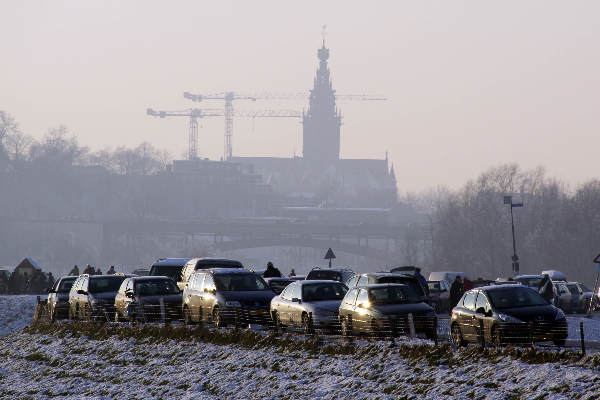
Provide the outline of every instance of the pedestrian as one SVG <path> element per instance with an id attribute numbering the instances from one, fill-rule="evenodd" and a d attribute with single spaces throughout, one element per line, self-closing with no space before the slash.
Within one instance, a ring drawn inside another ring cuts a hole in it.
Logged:
<path id="1" fill-rule="evenodd" d="M 550 275 L 544 274 L 538 286 L 538 293 L 545 299 L 551 303 L 554 304 L 554 291 L 552 282 L 549 276 Z"/>
<path id="2" fill-rule="evenodd" d="M 265 277 L 281 277 L 281 273 L 278 269 L 274 267 L 273 263 L 269 261 L 267 264 L 267 267 L 264 274 L 262 275 Z"/>
<path id="3" fill-rule="evenodd" d="M 89 264 L 88 263 L 85 269 L 84 268 L 83 274 L 85 274 L 94 275 L 94 271 L 93 267 Z"/>
<path id="4" fill-rule="evenodd" d="M 458 303 L 464 293 L 464 287 L 460 276 L 456 276 L 456 277 L 451 286 L 450 290 L 451 308 L 454 308 Z"/>
<path id="5" fill-rule="evenodd" d="M 473 282 L 467 277 L 463 277 L 462 279 L 464 292 L 470 290 L 474 288 Z"/>
<path id="6" fill-rule="evenodd" d="M 109 269 L 106 273 L 108 275 L 114 275 L 116 273 L 114 265 L 111 265 Z"/>
<path id="7" fill-rule="evenodd" d="M 52 273 L 53 272 L 49 272 L 47 278 L 48 287 L 51 288 L 52 288 L 55 282 L 55 279 Z"/>
<path id="8" fill-rule="evenodd" d="M 96 268 L 94 272 L 93 271 L 94 275 L 102 275 L 102 272 L 100 268 L 98 268 L 100 267 Z"/>
<path id="9" fill-rule="evenodd" d="M 414 276 L 416 277 L 419 283 L 422 287 L 426 295 L 426 297 L 429 297 L 429 289 L 427 281 L 421 273 L 421 268 L 417 267 L 416 269 L 415 267 L 415 272 Z"/>
<path id="10" fill-rule="evenodd" d="M 292 268 L 290 272 L 289 277 L 295 277 L 296 275 L 295 270 Z"/>
<path id="11" fill-rule="evenodd" d="M 79 270 L 77 265 L 74 265 L 74 266 L 71 271 L 70 271 L 68 275 L 73 276 L 78 276 L 79 274 Z"/>

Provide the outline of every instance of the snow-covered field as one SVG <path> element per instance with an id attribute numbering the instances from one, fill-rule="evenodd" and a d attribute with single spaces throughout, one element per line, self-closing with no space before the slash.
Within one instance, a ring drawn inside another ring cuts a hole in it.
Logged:
<path id="1" fill-rule="evenodd" d="M 3 296 L 0 296 L 0 337 L 5 336 L 13 332 L 21 330 L 27 326 L 32 321 L 37 300 L 35 295 L 7 295 Z"/>
<path id="2" fill-rule="evenodd" d="M 600 353 L 578 360 L 574 356 L 555 357 L 553 362 L 539 363 L 537 356 L 525 363 L 528 358 L 489 350 L 484 353 L 476 346 L 454 351 L 448 347 L 437 348 L 425 340 L 402 338 L 397 340 L 398 346 L 390 348 L 387 341 L 355 340 L 356 349 L 350 352 L 322 350 L 318 351 L 304 350 L 292 333 L 286 345 L 274 344 L 256 346 L 220 345 L 184 339 L 175 340 L 144 336 L 126 339 L 115 335 L 99 340 L 72 334 L 17 332 L 31 321 L 36 300 L 35 296 L 0 296 L 0 368 L 0 399 L 92 398 L 97 399 L 121 398 L 132 399 L 178 398 L 191 399 L 294 399 L 298 398 L 351 399 L 457 399 L 593 399 L 600 398 Z M 579 338 L 579 320 L 584 321 L 586 339 L 600 336 L 600 321 L 593 319 L 569 318 L 570 338 Z M 261 332 L 263 338 L 269 333 Z"/>

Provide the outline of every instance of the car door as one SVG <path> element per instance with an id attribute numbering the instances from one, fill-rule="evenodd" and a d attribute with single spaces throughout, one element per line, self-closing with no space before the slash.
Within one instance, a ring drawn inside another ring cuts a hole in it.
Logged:
<path id="1" fill-rule="evenodd" d="M 476 320 L 475 311 L 475 304 L 476 300 L 477 292 L 467 292 L 463 298 L 463 302 L 460 316 L 459 317 L 459 321 L 464 339 L 468 341 L 476 341 L 477 337 L 475 327 Z"/>
<path id="2" fill-rule="evenodd" d="M 283 290 L 279 297 L 277 301 L 277 306 L 276 310 L 278 314 L 280 321 L 285 324 L 289 319 L 289 308 L 291 301 L 291 294 L 295 288 L 299 285 L 296 283 L 292 283 Z"/>
<path id="3" fill-rule="evenodd" d="M 365 275 L 361 275 L 359 279 L 358 278 L 357 286 L 364 286 L 368 285 L 368 277 Z"/>
<path id="4" fill-rule="evenodd" d="M 88 302 L 89 286 L 89 277 L 84 276 L 82 280 L 80 290 L 83 292 L 80 294 L 78 294 L 77 301 L 77 306 L 79 310 L 79 318 L 83 319 L 87 317 L 85 313 L 89 308 Z"/>
<path id="5" fill-rule="evenodd" d="M 288 312 L 288 319 L 291 325 L 297 326 L 301 326 L 301 317 L 303 308 L 301 303 L 302 299 L 302 285 L 298 284 L 293 288 L 291 295 L 293 300 L 289 303 Z"/>
<path id="6" fill-rule="evenodd" d="M 367 331 L 370 327 L 370 321 L 371 317 L 369 313 L 369 308 L 368 290 L 363 288 L 359 290 L 353 310 L 353 325 L 355 329 L 361 332 Z"/>
<path id="7" fill-rule="evenodd" d="M 130 280 L 129 278 L 125 280 L 124 280 L 119 288 L 115 297 L 115 311 L 120 314 L 118 315 L 123 315 L 125 310 L 125 287 Z"/>
<path id="8" fill-rule="evenodd" d="M 486 296 L 483 292 L 478 292 L 475 305 L 475 324 L 474 329 L 476 334 L 480 335 L 485 334 L 485 340 L 489 342 L 491 335 L 491 326 L 493 322 L 491 311 L 491 307 L 489 302 Z M 483 325 L 483 334 L 481 328 Z"/>
<path id="9" fill-rule="evenodd" d="M 216 290 L 216 286 L 212 275 L 207 273 L 208 274 L 204 274 L 204 279 L 202 285 L 198 290 L 199 294 L 199 303 L 200 311 L 203 316 L 207 321 L 212 315 L 213 309 L 217 304 Z"/>
<path id="10" fill-rule="evenodd" d="M 339 312 L 340 319 L 343 318 L 343 319 L 352 320 L 353 316 L 353 312 L 356 302 L 356 298 L 358 293 L 358 289 L 354 288 L 349 290 L 345 297 L 343 298 Z M 354 330 L 354 326 L 352 321 L 352 330 Z"/>

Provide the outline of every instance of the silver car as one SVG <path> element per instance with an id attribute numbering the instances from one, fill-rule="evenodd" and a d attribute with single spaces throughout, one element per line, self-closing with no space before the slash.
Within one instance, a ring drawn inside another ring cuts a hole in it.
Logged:
<path id="1" fill-rule="evenodd" d="M 337 330 L 339 325 L 338 318 L 338 311 L 342 300 L 348 289 L 343 283 L 329 280 L 307 280 L 293 282 L 286 287 L 281 294 L 271 300 L 270 313 L 276 328 L 289 327 L 301 327 L 305 333 L 312 333 L 316 329 Z"/>

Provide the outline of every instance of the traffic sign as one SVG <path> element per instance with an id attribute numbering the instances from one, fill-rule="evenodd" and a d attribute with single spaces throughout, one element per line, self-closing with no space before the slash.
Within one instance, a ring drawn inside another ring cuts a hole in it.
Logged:
<path id="1" fill-rule="evenodd" d="M 335 259 L 336 257 L 334 253 L 330 247 L 327 251 L 325 257 L 324 255 L 324 259 Z"/>

